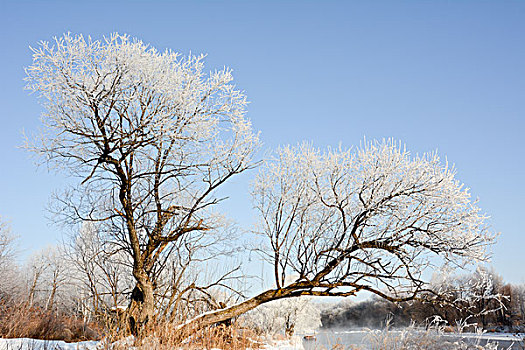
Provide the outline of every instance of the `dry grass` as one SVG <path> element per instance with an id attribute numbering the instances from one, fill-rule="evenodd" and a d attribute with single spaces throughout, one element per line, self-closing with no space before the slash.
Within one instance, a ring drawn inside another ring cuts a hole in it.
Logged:
<path id="1" fill-rule="evenodd" d="M 137 350 L 200 349 L 229 349 L 233 350 L 258 349 L 261 345 L 256 334 L 250 330 L 242 328 L 236 325 L 221 325 L 188 331 L 183 335 L 176 325 L 167 323 L 150 323 L 149 327 L 145 329 L 140 341 L 132 337 L 127 337 L 123 327 L 118 326 L 117 322 L 105 322 L 103 326 L 95 324 L 87 324 L 78 318 L 62 315 L 37 307 L 30 307 L 25 303 L 0 303 L 0 338 L 28 338 L 46 340 L 62 340 L 68 342 L 76 342 L 90 340 L 99 340 L 104 337 L 102 343 L 105 350 L 125 350 L 133 347 Z"/>
<path id="2" fill-rule="evenodd" d="M 15 303 L 0 303 L 0 337 L 5 338 L 28 338 L 48 340 L 62 340 L 68 342 L 75 342 L 89 340 L 97 340 L 101 338 L 102 331 L 100 327 L 94 324 L 89 324 L 78 318 L 74 317 L 56 314 L 55 312 L 36 307 L 30 307 L 25 303 L 13 304 Z"/>
<path id="3" fill-rule="evenodd" d="M 190 331 L 182 335 L 175 325 L 164 323 L 152 325 L 146 330 L 141 340 L 138 340 L 132 337 L 124 337 L 120 334 L 115 333 L 107 336 L 104 341 L 104 350 L 126 350 L 133 346 L 137 350 L 152 350 L 185 349 L 229 349 L 233 350 L 258 349 L 261 347 L 262 343 L 258 341 L 258 337 L 250 330 L 241 328 L 234 324 L 228 326 L 222 325 Z"/>

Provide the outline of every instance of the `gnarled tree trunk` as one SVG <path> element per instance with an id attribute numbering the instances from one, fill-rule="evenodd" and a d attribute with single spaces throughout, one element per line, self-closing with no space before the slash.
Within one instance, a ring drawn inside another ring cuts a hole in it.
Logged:
<path id="1" fill-rule="evenodd" d="M 148 322 L 152 322 L 154 315 L 154 289 L 153 285 L 149 280 L 144 282 L 138 282 L 132 292 L 130 303 L 128 307 L 128 326 L 131 333 L 135 336 L 141 337 L 146 329 Z"/>

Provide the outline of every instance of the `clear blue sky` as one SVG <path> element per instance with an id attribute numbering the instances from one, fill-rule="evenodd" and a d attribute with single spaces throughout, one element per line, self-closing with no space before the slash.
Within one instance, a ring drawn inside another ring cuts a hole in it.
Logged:
<path id="1" fill-rule="evenodd" d="M 525 1 L 318 1 L 202 2 L 150 1 L 0 1 L 0 35 L 2 47 L 0 57 L 0 215 L 10 220 L 14 232 L 21 236 L 21 247 L 27 252 L 61 239 L 61 228 L 49 225 L 44 208 L 54 190 L 59 189 L 66 179 L 43 168 L 37 169 L 26 152 L 18 148 L 23 143 L 22 130 L 32 132 L 38 128 L 41 109 L 35 97 L 23 90 L 23 68 L 32 62 L 28 46 L 68 31 L 98 37 L 116 31 L 138 37 L 160 49 L 169 48 L 185 53 L 207 53 L 208 68 L 228 66 L 234 69 L 238 87 L 246 91 L 250 99 L 249 114 L 256 129 L 260 130 L 266 149 L 307 139 L 319 146 L 336 145 L 352 146 L 364 139 L 391 137 L 404 141 L 412 152 L 437 151 L 457 166 L 459 179 L 468 185 L 484 210 L 490 215 L 494 229 L 502 233 L 494 250 L 493 265 L 507 281 L 525 283 L 525 231 L 522 223 L 525 205 Z M 246 193 L 251 173 L 228 186 L 233 198 L 227 203 L 230 214 L 244 225 L 250 224 L 250 201 Z"/>

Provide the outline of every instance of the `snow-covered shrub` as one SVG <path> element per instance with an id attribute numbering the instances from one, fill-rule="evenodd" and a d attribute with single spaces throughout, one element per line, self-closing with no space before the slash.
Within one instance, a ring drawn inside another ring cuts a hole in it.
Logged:
<path id="1" fill-rule="evenodd" d="M 260 334 L 269 334 L 284 333 L 290 336 L 297 332 L 301 332 L 315 330 L 321 326 L 320 310 L 307 298 L 292 298 L 273 301 L 260 306 L 242 317 L 243 323 Z"/>

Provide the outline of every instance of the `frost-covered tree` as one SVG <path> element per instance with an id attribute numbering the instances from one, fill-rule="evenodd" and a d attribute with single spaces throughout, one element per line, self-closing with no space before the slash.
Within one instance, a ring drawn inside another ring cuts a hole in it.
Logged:
<path id="1" fill-rule="evenodd" d="M 8 260 L 12 258 L 13 254 L 13 245 L 15 238 L 12 234 L 10 229 L 8 225 L 3 221 L 0 216 L 0 266 L 7 263 Z"/>
<path id="2" fill-rule="evenodd" d="M 66 312 L 72 310 L 75 298 L 73 294 L 76 290 L 71 288 L 71 283 L 74 276 L 72 274 L 72 266 L 62 250 L 57 246 L 49 246 L 35 252 L 29 257 L 23 270 L 25 275 L 26 296 L 29 307 L 35 305 L 50 310 Z"/>
<path id="3" fill-rule="evenodd" d="M 21 282 L 19 276 L 18 266 L 16 264 L 14 259 L 16 254 L 16 236 L 12 233 L 8 224 L 0 218 L 0 297 L 0 301 L 7 299 L 12 299 L 20 296 L 21 291 L 20 286 Z"/>
<path id="4" fill-rule="evenodd" d="M 104 239 L 112 242 L 129 257 L 135 284 L 128 309 L 130 328 L 136 332 L 154 316 L 160 276 L 169 264 L 191 251 L 191 262 L 207 262 L 227 251 L 223 245 L 231 242 L 230 232 L 214 209 L 219 201 L 216 191 L 232 177 L 253 166 L 252 157 L 260 142 L 245 114 L 246 97 L 233 86 L 231 72 L 227 68 L 205 75 L 202 56 L 182 56 L 170 51 L 160 52 L 140 41 L 116 34 L 100 41 L 67 34 L 51 43 L 43 42 L 33 50 L 33 64 L 27 68 L 27 88 L 37 93 L 44 102 L 43 132 L 27 145 L 49 163 L 79 181 L 57 198 L 57 212 L 62 221 L 69 224 L 94 223 Z M 275 287 L 243 302 L 198 315 L 182 327 L 211 325 L 237 316 L 269 301 L 296 296 L 348 296 L 366 290 L 393 301 L 408 300 L 429 289 L 422 275 L 426 267 L 445 263 L 457 265 L 486 258 L 486 247 L 494 238 L 485 225 L 485 218 L 471 201 L 469 193 L 454 177 L 454 171 L 441 163 L 436 155 L 413 156 L 392 142 L 367 143 L 359 149 L 319 151 L 308 146 L 282 148 L 261 170 L 253 190 L 255 206 L 261 217 L 259 232 L 268 242 L 260 251 L 274 268 Z M 193 283 L 190 289 L 204 297 L 211 297 L 210 288 L 200 288 Z M 215 286 L 223 286 L 232 275 L 226 272 Z M 288 284 L 283 284 L 289 274 L 299 276 Z"/>
<path id="5" fill-rule="evenodd" d="M 440 294 L 448 295 L 448 299 L 454 300 L 458 308 L 443 307 L 443 315 L 446 320 L 447 312 L 449 321 L 462 319 L 466 322 L 474 322 L 476 319 L 478 324 L 481 328 L 485 328 L 491 320 L 502 314 L 505 309 L 506 299 L 502 292 L 502 278 L 496 274 L 493 270 L 489 270 L 479 265 L 473 273 L 460 276 L 448 276 L 445 281 L 444 277 L 439 278 L 438 283 L 434 282 L 435 290 L 439 290 Z"/>
<path id="6" fill-rule="evenodd" d="M 252 155 L 258 144 L 258 138 L 245 116 L 246 96 L 234 88 L 230 69 L 221 69 L 208 74 L 204 73 L 203 56 L 183 56 L 171 51 L 160 52 L 138 40 L 115 34 L 101 41 L 67 34 L 51 42 L 42 42 L 33 51 L 33 64 L 26 68 L 27 89 L 37 92 L 44 102 L 45 112 L 42 117 L 44 128 L 42 134 L 29 142 L 28 146 L 50 164 L 79 180 L 78 184 L 59 196 L 61 218 L 67 223 L 97 222 L 111 238 L 119 242 L 122 249 L 131 256 L 133 263 L 132 271 L 136 284 L 129 309 L 131 328 L 138 328 L 154 316 L 156 277 L 161 263 L 173 245 L 197 239 L 215 239 L 222 232 L 212 208 L 221 200 L 215 196 L 216 190 L 229 179 L 252 166 Z"/>
<path id="7" fill-rule="evenodd" d="M 0 263 L 2 263 L 12 255 L 12 248 L 14 238 L 7 224 L 2 220 L 0 216 Z"/>

